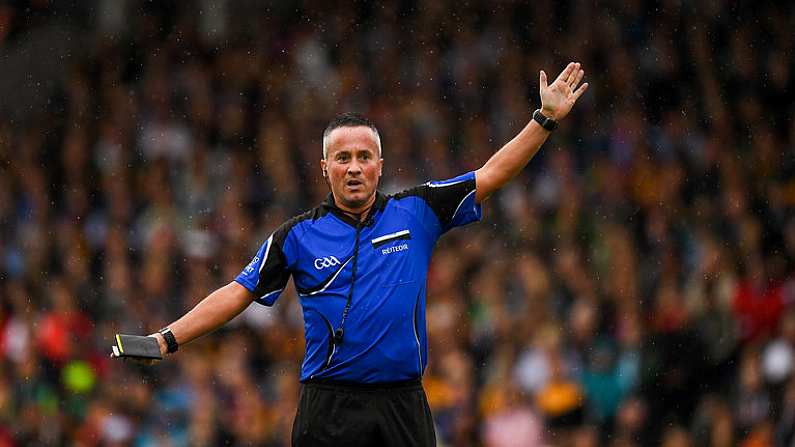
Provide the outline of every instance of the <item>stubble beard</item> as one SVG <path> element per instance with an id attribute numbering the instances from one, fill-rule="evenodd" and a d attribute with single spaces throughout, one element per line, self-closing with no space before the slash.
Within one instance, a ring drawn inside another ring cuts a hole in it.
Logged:
<path id="1" fill-rule="evenodd" d="M 353 196 L 359 196 L 363 192 L 350 193 L 346 194 L 345 191 L 346 187 L 344 185 L 341 192 L 336 198 L 340 204 L 344 206 L 349 209 L 355 210 L 363 207 L 372 199 L 376 192 L 376 188 L 374 188 L 370 191 L 364 194 L 363 198 L 358 198 L 354 199 Z"/>
<path id="2" fill-rule="evenodd" d="M 345 206 L 352 209 L 356 209 L 364 206 L 370 199 L 374 193 L 374 191 L 361 199 L 352 199 L 346 198 L 343 194 L 342 201 Z"/>

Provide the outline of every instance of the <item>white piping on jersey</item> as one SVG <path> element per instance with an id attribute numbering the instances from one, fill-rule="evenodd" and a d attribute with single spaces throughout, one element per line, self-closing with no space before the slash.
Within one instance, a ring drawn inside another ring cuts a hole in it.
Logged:
<path id="1" fill-rule="evenodd" d="M 458 211 L 463 204 L 469 197 L 470 196 L 476 192 L 476 190 L 473 190 L 464 197 L 458 205 L 456 209 L 451 218 L 451 221 L 454 220 L 455 216 L 456 216 Z"/>
<path id="2" fill-rule="evenodd" d="M 416 315 L 416 311 L 417 311 L 416 307 L 419 303 L 415 303 L 415 308 L 413 313 L 414 315 L 414 320 L 412 325 L 418 350 L 418 366 L 419 374 L 421 377 L 423 373 L 422 366 L 422 362 L 421 347 L 417 331 Z"/>
<path id="3" fill-rule="evenodd" d="M 334 281 L 336 278 L 342 271 L 348 263 L 354 257 L 351 257 L 347 260 L 346 260 L 329 281 L 323 288 L 308 294 L 301 294 L 301 296 L 310 296 L 324 292 Z"/>
<path id="4" fill-rule="evenodd" d="M 337 345 L 335 342 L 333 345 L 332 351 L 327 361 L 326 360 L 325 368 L 328 368 L 330 364 L 337 349 Z"/>
<path id="5" fill-rule="evenodd" d="M 462 180 L 461 180 L 449 183 L 437 183 L 427 182 L 426 185 L 433 188 L 444 187 L 450 186 L 458 184 L 463 183 L 470 180 L 471 179 L 464 179 Z"/>
<path id="6" fill-rule="evenodd" d="M 259 300 L 263 300 L 267 297 L 274 294 L 277 294 L 283 291 L 284 290 L 283 288 L 270 292 L 269 292 L 259 298 Z"/>
<path id="7" fill-rule="evenodd" d="M 271 234 L 267 241 L 267 247 L 261 264 L 259 270 L 260 275 L 268 258 L 269 252 L 271 248 L 272 244 L 273 234 Z"/>
<path id="8" fill-rule="evenodd" d="M 267 247 L 259 268 L 257 278 L 257 282 L 255 285 L 255 290 L 257 286 L 258 286 L 261 279 L 261 274 L 264 267 L 266 263 L 272 243 L 273 238 L 273 234 L 271 234 L 266 242 L 267 243 Z"/>
<path id="9" fill-rule="evenodd" d="M 372 245 L 373 244 L 377 244 L 380 242 L 394 238 L 410 234 L 410 232 L 407 228 L 403 230 L 399 231 L 389 234 L 381 236 L 377 238 L 371 240 Z"/>

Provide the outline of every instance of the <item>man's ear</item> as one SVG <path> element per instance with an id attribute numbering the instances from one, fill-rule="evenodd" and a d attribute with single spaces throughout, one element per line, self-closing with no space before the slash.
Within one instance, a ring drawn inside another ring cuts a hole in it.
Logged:
<path id="1" fill-rule="evenodd" d="M 328 178 L 326 161 L 325 159 L 321 159 L 320 162 L 321 171 L 324 178 Z"/>
<path id="2" fill-rule="evenodd" d="M 382 176 L 382 172 L 384 161 L 383 157 L 382 159 L 381 157 L 379 160 L 379 177 Z"/>

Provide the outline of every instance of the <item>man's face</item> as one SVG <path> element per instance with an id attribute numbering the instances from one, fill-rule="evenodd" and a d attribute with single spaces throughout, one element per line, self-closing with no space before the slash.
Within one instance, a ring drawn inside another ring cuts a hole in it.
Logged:
<path id="1" fill-rule="evenodd" d="M 383 163 L 375 133 L 368 126 L 357 126 L 355 127 L 341 127 L 333 130 L 328 136 L 326 158 L 321 161 L 321 168 L 325 171 L 333 194 L 340 208 L 356 211 L 368 203 L 375 192 L 381 175 Z"/>

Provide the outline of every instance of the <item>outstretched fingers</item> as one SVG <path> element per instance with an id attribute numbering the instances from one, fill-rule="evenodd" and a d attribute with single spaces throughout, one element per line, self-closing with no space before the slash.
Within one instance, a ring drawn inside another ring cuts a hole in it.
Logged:
<path id="1" fill-rule="evenodd" d="M 568 76 L 568 77 L 566 81 L 573 90 L 574 85 L 575 84 L 573 84 L 577 77 L 580 70 L 581 63 L 577 62 L 578 63 L 574 63 L 574 65 Z"/>
<path id="2" fill-rule="evenodd" d="M 574 90 L 584 77 L 584 70 L 581 69 L 580 68 L 572 78 L 572 80 L 569 84 L 570 88 Z"/>
<path id="3" fill-rule="evenodd" d="M 559 75 L 555 81 L 556 82 L 558 81 L 569 82 L 568 80 L 572 73 L 575 69 L 575 63 L 571 62 L 566 67 Z"/>
<path id="4" fill-rule="evenodd" d="M 579 98 L 588 88 L 589 84 L 586 82 L 581 85 L 573 94 L 574 98 L 575 101 L 579 99 Z"/>

